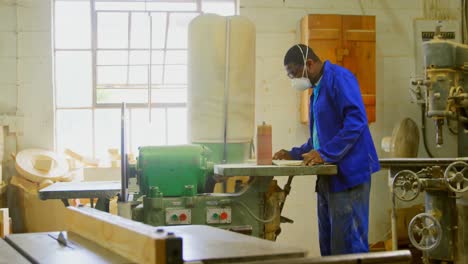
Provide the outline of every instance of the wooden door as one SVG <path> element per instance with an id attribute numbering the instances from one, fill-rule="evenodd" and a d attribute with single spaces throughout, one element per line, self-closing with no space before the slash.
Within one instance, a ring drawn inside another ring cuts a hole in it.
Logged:
<path id="1" fill-rule="evenodd" d="M 375 122 L 375 84 L 376 80 L 375 75 L 375 16 L 341 15 L 327 15 L 315 14 L 306 16 L 301 20 L 301 42 L 310 46 L 322 61 L 328 60 L 333 63 L 343 66 L 351 71 L 355 75 L 358 80 L 366 109 L 367 118 L 369 123 Z M 310 88 L 301 95 L 301 122 L 305 124 L 309 123 L 309 101 L 311 90 Z"/>

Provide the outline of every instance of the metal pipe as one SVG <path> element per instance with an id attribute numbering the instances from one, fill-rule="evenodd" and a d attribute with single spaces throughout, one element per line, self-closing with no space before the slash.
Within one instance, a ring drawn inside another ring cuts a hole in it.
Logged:
<path id="1" fill-rule="evenodd" d="M 427 105 L 423 104 L 421 106 L 421 129 L 423 140 L 423 144 L 425 149 L 427 153 L 430 158 L 433 158 L 434 156 L 429 149 L 427 141 L 426 129 L 426 125 L 425 106 Z"/>
<path id="2" fill-rule="evenodd" d="M 397 228 L 397 224 L 396 205 L 396 200 L 394 191 L 393 186 L 393 184 L 391 188 L 392 198 L 392 202 L 391 221 L 391 225 L 392 245 L 392 249 L 393 251 L 398 250 L 398 245 Z M 392 170 L 389 170 L 388 173 L 388 174 L 391 179 L 392 174 Z"/>
<path id="3" fill-rule="evenodd" d="M 436 120 L 435 118 L 436 134 L 436 146 L 440 148 L 443 143 L 443 129 L 444 119 L 442 118 L 437 118 Z"/>
<path id="4" fill-rule="evenodd" d="M 125 102 L 122 102 L 121 109 L 121 191 L 119 199 L 122 202 L 127 202 L 128 191 L 127 188 L 127 164 L 126 143 L 125 122 L 125 116 L 126 106 Z"/>
<path id="5" fill-rule="evenodd" d="M 150 37 L 149 46 L 149 57 L 148 76 L 148 103 L 149 119 L 149 123 L 153 122 L 152 121 L 152 107 L 151 109 L 152 101 L 152 53 L 152 36 L 153 38 L 152 31 L 152 17 L 151 12 L 148 12 L 149 18 L 149 32 L 150 30 L 149 39 Z"/>
<path id="6" fill-rule="evenodd" d="M 229 93 L 229 73 L 230 67 L 229 69 L 230 61 L 230 19 L 228 16 L 226 19 L 226 35 L 225 42 L 226 40 L 225 49 L 225 68 L 224 91 L 224 125 L 223 144 L 224 142 L 223 151 L 223 158 L 222 162 L 223 164 L 227 163 L 227 140 L 228 118 L 228 109 L 229 103 L 228 105 Z"/>

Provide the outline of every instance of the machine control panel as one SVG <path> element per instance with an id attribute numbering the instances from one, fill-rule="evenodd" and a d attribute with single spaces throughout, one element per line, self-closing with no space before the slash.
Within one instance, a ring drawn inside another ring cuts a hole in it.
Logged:
<path id="1" fill-rule="evenodd" d="M 168 208 L 167 210 L 166 208 L 166 224 L 169 225 L 186 225 L 191 224 L 191 210 L 189 209 Z"/>
<path id="2" fill-rule="evenodd" d="M 212 207 L 214 208 L 207 208 L 206 220 L 207 224 L 230 224 L 232 220 L 231 221 L 232 212 L 230 207 L 226 207 L 222 208 L 216 207 L 217 208 Z"/>

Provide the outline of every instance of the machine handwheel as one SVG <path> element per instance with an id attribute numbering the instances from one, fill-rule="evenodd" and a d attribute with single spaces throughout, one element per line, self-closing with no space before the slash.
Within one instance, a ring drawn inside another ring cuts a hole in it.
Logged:
<path id="1" fill-rule="evenodd" d="M 452 163 L 445 169 L 444 176 L 447 186 L 451 191 L 459 193 L 464 192 L 468 190 L 468 164 L 462 161 L 457 161 Z"/>
<path id="2" fill-rule="evenodd" d="M 394 178 L 392 184 L 393 192 L 397 198 L 403 201 L 410 201 L 415 199 L 418 195 L 421 189 L 421 183 L 417 175 L 413 172 L 409 170 L 402 170 L 397 173 Z"/>
<path id="3" fill-rule="evenodd" d="M 427 251 L 436 248 L 440 244 L 442 236 L 442 229 L 440 223 L 431 215 L 427 213 L 422 213 L 415 216 L 410 222 L 408 228 L 408 232 L 409 238 L 413 246 L 422 251 Z"/>

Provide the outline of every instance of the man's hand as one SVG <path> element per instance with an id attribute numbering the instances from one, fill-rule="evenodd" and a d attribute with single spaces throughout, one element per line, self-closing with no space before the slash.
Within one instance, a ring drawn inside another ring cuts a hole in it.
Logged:
<path id="1" fill-rule="evenodd" d="M 309 152 L 302 155 L 303 159 L 303 164 L 306 166 L 312 166 L 318 164 L 323 164 L 324 162 L 324 161 L 320 155 L 316 150 L 313 150 Z"/>
<path id="2" fill-rule="evenodd" d="M 289 151 L 283 149 L 279 151 L 274 154 L 272 159 L 275 160 L 292 160 L 292 158 L 289 152 Z"/>

